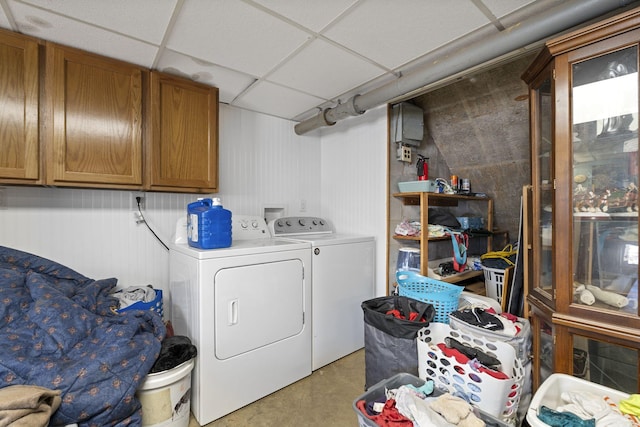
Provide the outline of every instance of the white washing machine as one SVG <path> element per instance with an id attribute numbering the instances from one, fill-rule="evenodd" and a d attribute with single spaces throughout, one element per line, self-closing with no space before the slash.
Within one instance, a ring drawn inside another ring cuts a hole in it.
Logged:
<path id="1" fill-rule="evenodd" d="M 175 243 L 170 247 L 170 273 L 171 319 L 176 334 L 189 336 L 199 351 L 192 376 L 192 411 L 199 424 L 204 425 L 311 374 L 311 278 L 309 273 L 311 262 L 310 243 L 272 239 L 264 219 L 256 217 L 232 215 L 232 247 L 222 249 L 202 250 Z"/>
<path id="2" fill-rule="evenodd" d="M 316 370 L 357 350 L 364 347 L 364 323 L 361 305 L 363 301 L 373 298 L 375 293 L 375 237 L 343 234 L 336 233 L 330 223 L 322 218 L 312 217 L 286 217 L 270 221 L 269 226 L 272 236 L 278 238 L 286 238 L 295 241 L 311 243 L 312 248 L 311 267 L 312 275 L 312 369 Z"/>

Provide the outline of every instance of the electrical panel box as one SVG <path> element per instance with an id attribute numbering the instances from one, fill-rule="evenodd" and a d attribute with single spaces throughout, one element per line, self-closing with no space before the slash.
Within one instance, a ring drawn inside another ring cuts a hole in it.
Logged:
<path id="1" fill-rule="evenodd" d="M 423 111 L 420 107 L 404 102 L 403 103 L 395 104 L 392 108 L 391 131 L 391 138 L 393 142 L 411 146 L 419 146 L 423 138 L 424 132 L 424 116 Z"/>

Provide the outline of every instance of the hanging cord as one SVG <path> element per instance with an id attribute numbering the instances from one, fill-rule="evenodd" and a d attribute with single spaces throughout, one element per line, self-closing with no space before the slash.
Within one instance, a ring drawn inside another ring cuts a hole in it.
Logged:
<path id="1" fill-rule="evenodd" d="M 142 212 L 141 207 L 141 197 L 137 196 L 139 197 L 136 197 L 136 201 L 139 215 L 140 215 L 140 219 L 136 222 L 140 223 L 140 222 L 144 223 L 151 232 L 155 237 L 162 245 L 167 250 L 169 250 L 168 246 L 164 243 L 149 225 L 146 220 Z"/>

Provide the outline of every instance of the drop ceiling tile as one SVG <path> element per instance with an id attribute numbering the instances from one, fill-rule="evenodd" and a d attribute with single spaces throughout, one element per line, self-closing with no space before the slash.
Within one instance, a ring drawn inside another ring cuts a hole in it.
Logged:
<path id="1" fill-rule="evenodd" d="M 296 49 L 309 39 L 309 34 L 259 9 L 237 0 L 194 0 L 185 2 L 167 44 L 170 49 L 239 71 L 259 77 L 273 68 Z"/>
<path id="2" fill-rule="evenodd" d="M 308 110 L 325 101 L 325 100 L 286 88 L 277 85 L 272 83 L 263 81 L 257 83 L 249 90 L 234 102 L 233 105 L 239 107 L 287 119 L 291 119 L 301 112 Z"/>
<path id="3" fill-rule="evenodd" d="M 198 60 L 169 50 L 165 50 L 157 62 L 157 69 L 161 71 L 189 78 L 196 81 L 219 88 L 219 102 L 230 103 L 245 89 L 255 80 L 253 77 Z"/>
<path id="4" fill-rule="evenodd" d="M 152 43 L 160 45 L 175 7 L 177 0 L 111 0 L 107 1 L 97 0 L 59 0 L 55 1 L 47 0 L 22 0 L 23 2 L 73 18 L 81 21 L 108 29 Z"/>
<path id="5" fill-rule="evenodd" d="M 535 0 L 482 0 L 482 2 L 498 19 L 517 10 L 531 3 L 535 2 Z"/>
<path id="6" fill-rule="evenodd" d="M 18 25 L 20 32 L 54 42 L 96 53 L 102 55 L 147 67 L 151 67 L 155 55 L 157 51 L 157 47 L 104 30 L 58 15 L 17 2 L 13 1 L 9 3 L 11 11 Z"/>
<path id="7" fill-rule="evenodd" d="M 488 19 L 468 0 L 445 1 L 437 0 L 403 0 L 402 7 L 388 0 L 371 0 L 359 4 L 334 26 L 329 28 L 324 35 L 381 64 L 393 69 L 488 23 Z"/>
<path id="8" fill-rule="evenodd" d="M 302 25 L 315 32 L 319 32 L 337 17 L 358 0 L 337 0 L 323 1 L 311 0 L 293 1 L 271 0 L 253 0 L 253 1 L 266 7 L 281 15 L 286 17 Z"/>
<path id="9" fill-rule="evenodd" d="M 268 76 L 267 80 L 274 82 L 326 99 L 331 99 L 384 73 L 384 69 L 378 67 L 348 52 L 325 41 L 316 39 L 274 72 Z"/>

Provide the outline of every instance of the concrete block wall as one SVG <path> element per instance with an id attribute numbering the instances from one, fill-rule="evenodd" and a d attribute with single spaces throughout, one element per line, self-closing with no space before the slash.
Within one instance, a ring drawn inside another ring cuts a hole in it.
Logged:
<path id="1" fill-rule="evenodd" d="M 396 144 L 389 144 L 389 193 L 398 192 L 397 182 L 416 180 L 416 153 L 429 157 L 429 176 L 433 179 L 439 177 L 449 179 L 452 174 L 469 179 L 472 191 L 485 193 L 494 200 L 494 229 L 506 230 L 509 234 L 509 242 L 518 241 L 522 187 L 530 183 L 529 116 L 528 88 L 519 77 L 535 58 L 534 53 L 485 71 L 406 101 L 422 107 L 425 115 L 425 134 L 420 146 L 414 152 L 414 159 L 410 165 L 396 160 Z M 419 217 L 417 207 L 404 206 L 391 196 L 389 203 L 389 225 L 393 226 L 403 219 L 411 219 Z M 411 246 L 411 243 L 389 240 L 389 283 L 393 283 L 398 250 L 402 246 Z M 430 258 L 442 256 L 430 250 Z M 470 209 L 479 205 L 469 204 Z M 499 246 L 505 242 L 496 242 Z"/>
<path id="2" fill-rule="evenodd" d="M 522 187 L 530 182 L 529 124 L 528 88 L 519 77 L 533 60 L 534 55 L 529 55 L 478 74 L 421 96 L 411 101 L 425 110 L 425 125 L 429 140 L 438 150 L 451 173 L 470 180 L 472 191 L 487 193 L 494 201 L 494 228 L 509 231 L 511 241 L 517 240 Z"/>

